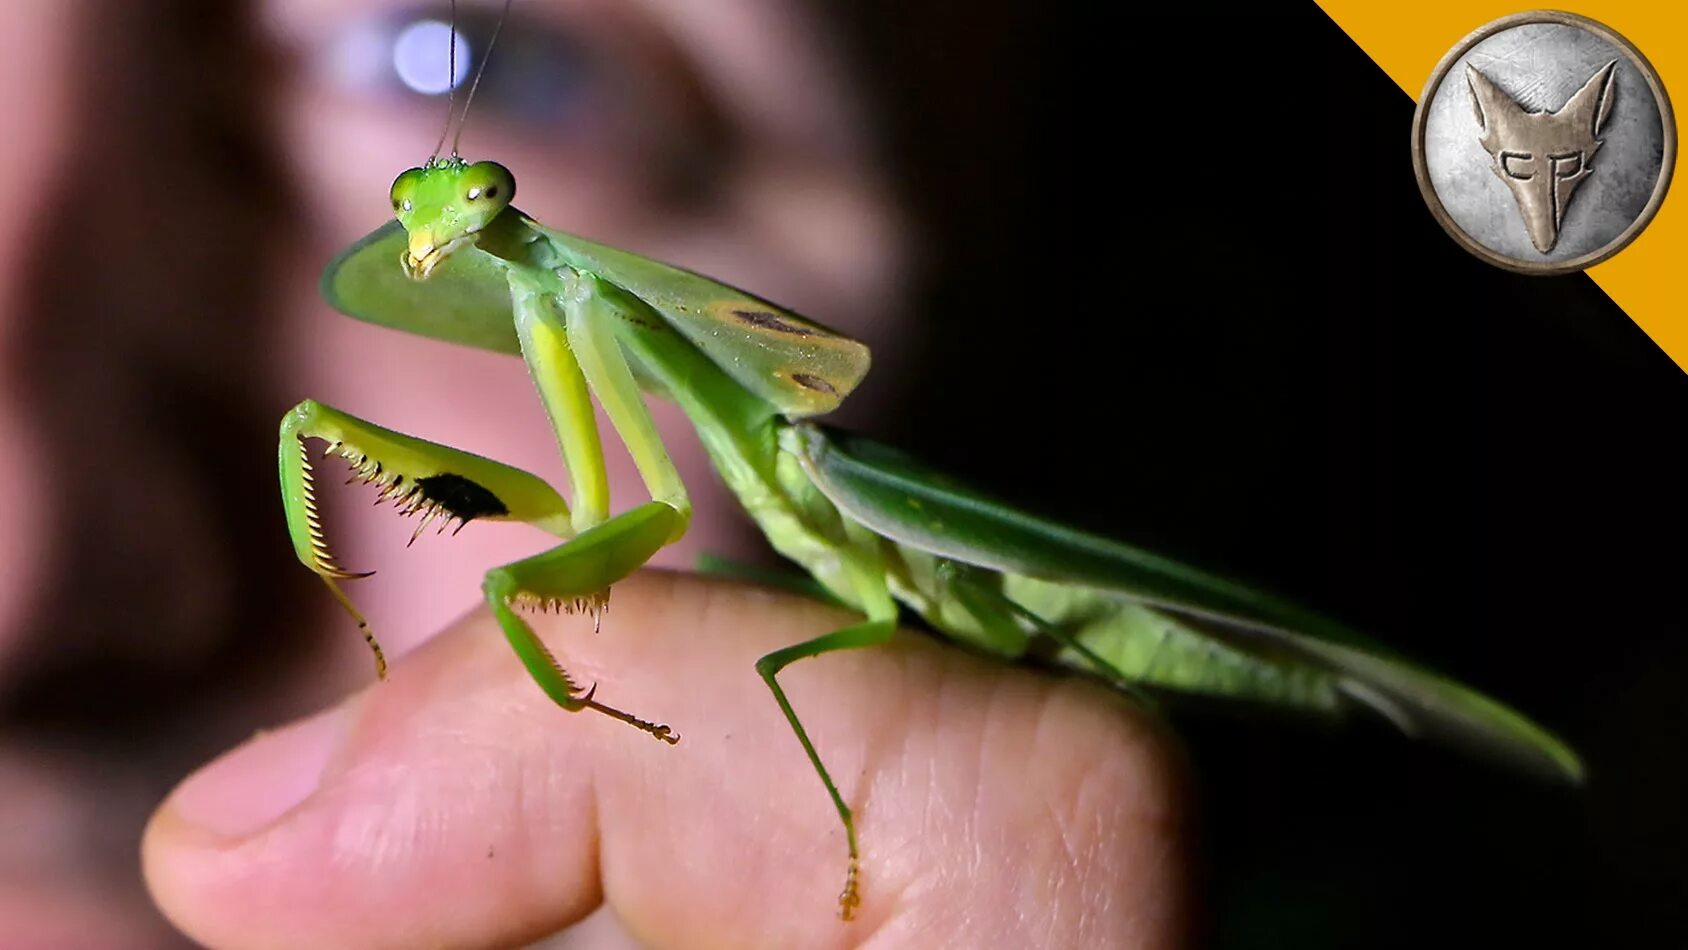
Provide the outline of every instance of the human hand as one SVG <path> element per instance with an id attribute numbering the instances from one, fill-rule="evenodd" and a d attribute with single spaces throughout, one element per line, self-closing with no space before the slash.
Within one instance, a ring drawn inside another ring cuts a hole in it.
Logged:
<path id="1" fill-rule="evenodd" d="M 620 584 L 602 634 L 594 638 L 582 618 L 535 618 L 577 682 L 599 684 L 599 699 L 673 726 L 684 738 L 672 748 L 601 716 L 565 714 L 536 689 L 485 612 L 460 620 L 396 666 L 391 676 L 321 714 L 254 738 L 180 785 L 152 818 L 142 847 L 147 881 L 160 907 L 187 934 L 213 947 L 507 946 L 553 934 L 607 903 L 631 935 L 654 947 L 849 945 L 875 938 L 895 946 L 1157 946 L 1177 943 L 1183 929 L 1186 857 L 1178 758 L 1149 719 L 1096 685 L 996 664 L 909 634 L 887 647 L 798 663 L 781 678 L 856 815 L 864 852 L 858 920 L 840 924 L 834 910 L 846 863 L 842 830 L 821 786 L 751 664 L 765 652 L 847 623 L 837 610 L 770 591 L 649 571 Z"/>

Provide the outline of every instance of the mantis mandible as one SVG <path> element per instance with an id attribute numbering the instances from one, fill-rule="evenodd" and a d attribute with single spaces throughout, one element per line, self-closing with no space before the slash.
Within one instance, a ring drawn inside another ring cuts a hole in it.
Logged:
<path id="1" fill-rule="evenodd" d="M 890 448 L 810 421 L 838 407 L 869 370 L 868 348 L 807 318 L 706 277 L 545 227 L 512 205 L 516 179 L 497 162 L 467 162 L 453 152 L 401 173 L 390 188 L 394 217 L 329 263 L 321 287 L 330 304 L 350 316 L 395 329 L 521 357 L 536 386 L 568 470 L 568 499 L 535 475 L 499 462 L 389 429 L 313 400 L 301 401 L 280 423 L 279 468 L 287 524 L 296 553 L 356 619 L 385 677 L 381 647 L 340 584 L 365 575 L 342 568 L 324 536 L 314 498 L 307 439 L 324 442 L 401 513 L 431 521 L 520 520 L 558 538 L 554 548 L 486 572 L 482 592 L 499 626 L 537 685 L 564 710 L 594 710 L 671 744 L 680 740 L 671 728 L 610 705 L 575 681 L 523 617 L 525 611 L 560 609 L 601 616 L 612 586 L 686 532 L 692 506 L 643 400 L 650 394 L 676 402 L 696 429 L 717 472 L 775 549 L 804 569 L 829 596 L 860 613 L 861 621 L 766 655 L 754 664 L 836 809 L 848 843 L 839 913 L 849 920 L 860 902 L 860 850 L 852 814 L 778 678 L 795 661 L 888 642 L 905 608 L 943 636 L 1011 661 L 1035 654 L 1128 691 L 1198 694 L 1333 713 L 1369 708 L 1402 729 L 1466 743 L 1535 771 L 1579 782 L 1581 763 L 1565 744 L 1512 709 L 1385 651 L 1352 630 L 1282 599 L 1144 550 L 1025 514 L 965 488 Z M 636 464 L 650 500 L 613 515 L 595 400 Z"/>

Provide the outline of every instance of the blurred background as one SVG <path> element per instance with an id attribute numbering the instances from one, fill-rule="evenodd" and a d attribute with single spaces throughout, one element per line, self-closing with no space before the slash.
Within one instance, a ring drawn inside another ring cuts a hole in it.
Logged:
<path id="1" fill-rule="evenodd" d="M 1541 944 L 1688 941 L 1684 555 L 1684 376 L 1586 277 L 1523 278 L 1486 267 L 1452 245 L 1423 208 L 1410 172 L 1408 99 L 1311 4 L 1272 15 L 1137 16 L 1128 28 L 1085 22 L 1080 4 L 769 0 L 517 0 L 462 140 L 466 158 L 497 157 L 517 174 L 522 208 L 553 225 L 717 275 L 865 339 L 876 366 L 841 418 L 1025 505 L 1278 588 L 1531 713 L 1583 751 L 1593 777 L 1583 792 L 1546 787 L 1361 722 L 1337 729 L 1244 711 L 1173 709 L 1196 771 L 1205 936 L 1223 947 L 1417 946 L 1458 934 Z M 0 947 L 169 947 L 181 944 L 145 901 L 135 851 L 144 817 L 179 777 L 226 746 L 367 681 L 370 663 L 354 631 L 290 552 L 276 498 L 272 453 L 279 416 L 307 394 L 394 426 L 560 477 L 542 413 L 518 364 L 338 319 L 316 297 L 316 274 L 337 249 L 386 220 L 390 179 L 431 152 L 444 120 L 443 1 L 12 0 L 0 65 L 10 131 L 0 203 L 0 525 Z M 537 550 L 524 529 L 485 525 L 403 551 L 411 527 L 334 491 L 328 527 L 349 566 L 382 572 L 355 592 L 394 655 L 473 606 L 483 568 Z M 692 534 L 664 563 L 683 566 L 700 550 L 764 557 L 673 412 L 660 416 L 699 506 Z M 463 1 L 464 65 L 478 64 L 499 6 Z"/>

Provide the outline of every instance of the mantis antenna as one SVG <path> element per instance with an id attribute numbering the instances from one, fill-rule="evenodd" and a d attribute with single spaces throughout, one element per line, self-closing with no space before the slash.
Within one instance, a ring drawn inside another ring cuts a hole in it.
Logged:
<path id="1" fill-rule="evenodd" d="M 455 108 L 457 31 L 456 26 L 456 0 L 450 0 L 450 33 L 448 55 L 447 116 L 439 139 L 430 157 L 430 162 L 437 159 L 451 130 L 454 117 L 457 123 L 457 131 L 452 140 L 451 157 L 457 157 L 463 128 L 489 60 L 508 17 L 512 0 L 505 0 L 501 14 L 484 54 L 478 65 L 461 113 L 457 113 Z"/>
<path id="2" fill-rule="evenodd" d="M 453 140 L 452 155 L 457 156 L 462 133 L 469 112 L 488 63 L 510 12 L 512 0 L 505 0 L 500 17 L 478 66 L 458 122 L 457 132 Z"/>
<path id="3" fill-rule="evenodd" d="M 450 0 L 447 90 L 448 101 L 447 112 L 440 136 L 430 156 L 430 165 L 437 158 L 444 145 L 446 137 L 450 131 L 455 109 L 456 69 L 456 49 L 457 43 L 456 20 L 456 0 Z"/>

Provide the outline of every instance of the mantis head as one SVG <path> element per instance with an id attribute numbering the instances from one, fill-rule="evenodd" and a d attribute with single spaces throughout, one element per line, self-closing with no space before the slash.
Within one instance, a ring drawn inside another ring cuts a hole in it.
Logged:
<path id="1" fill-rule="evenodd" d="M 476 235 L 507 207 L 516 190 L 513 176 L 503 165 L 489 161 L 470 163 L 454 157 L 434 160 L 401 173 L 393 183 L 390 194 L 395 215 L 408 234 L 409 248 L 400 258 L 406 274 L 416 280 L 424 280 L 438 264 L 458 248 L 476 241 Z"/>

